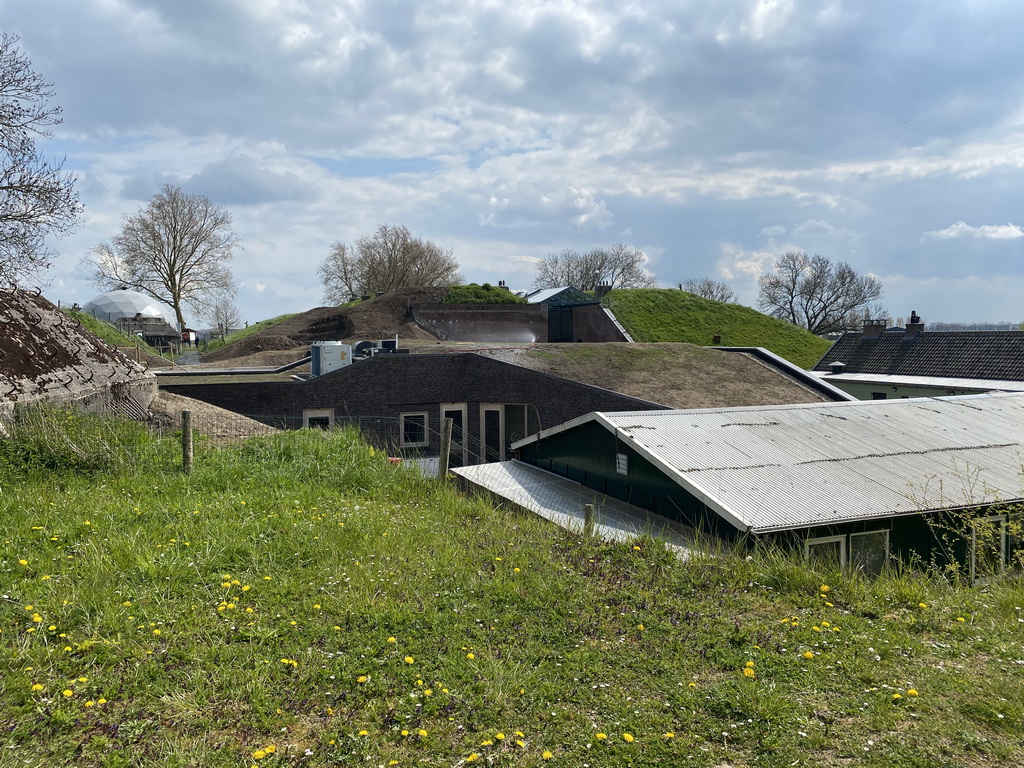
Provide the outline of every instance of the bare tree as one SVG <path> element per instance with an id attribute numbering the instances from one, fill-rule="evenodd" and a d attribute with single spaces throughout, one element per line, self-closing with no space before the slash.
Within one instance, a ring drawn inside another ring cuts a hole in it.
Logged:
<path id="1" fill-rule="evenodd" d="M 234 302 L 232 294 L 227 293 L 219 296 L 208 306 L 204 318 L 212 324 L 213 328 L 222 341 L 225 340 L 226 335 L 231 332 L 232 328 L 238 328 L 241 324 L 241 316 Z"/>
<path id="2" fill-rule="evenodd" d="M 405 287 L 446 286 L 458 283 L 461 279 L 456 262 L 450 249 L 444 249 L 429 241 L 413 237 L 405 226 L 391 226 L 384 224 L 379 226 L 373 235 L 361 236 L 355 242 L 355 248 L 341 242 L 334 243 L 329 255 L 317 270 L 324 287 L 325 301 L 329 303 L 339 303 L 361 295 L 394 290 Z"/>
<path id="3" fill-rule="evenodd" d="M 234 249 L 239 246 L 239 240 L 231 228 L 232 222 L 230 213 L 204 196 L 185 193 L 178 186 L 166 185 L 134 216 L 126 216 L 120 232 L 108 243 L 104 242 L 90 250 L 96 259 L 86 261 L 92 270 L 91 282 L 99 288 L 129 287 L 172 306 L 180 327 L 185 328 L 183 309 L 185 305 L 201 313 L 221 296 L 234 294 L 236 290 L 229 265 Z"/>
<path id="4" fill-rule="evenodd" d="M 54 254 L 44 246 L 46 235 L 66 235 L 76 226 L 81 209 L 74 186 L 74 178 L 63 170 L 63 160 L 52 162 L 43 158 L 36 149 L 35 138 L 52 136 L 52 127 L 60 123 L 61 108 L 48 106 L 47 99 L 53 96 L 52 85 L 32 70 L 29 60 L 17 49 L 18 37 L 0 33 L 0 287 L 12 287 L 29 278 L 39 279 L 52 263 Z"/>
<path id="5" fill-rule="evenodd" d="M 680 289 L 698 296 L 715 301 L 730 303 L 736 303 L 736 295 L 733 289 L 726 283 L 705 277 L 703 278 L 689 278 L 680 284 Z"/>
<path id="6" fill-rule="evenodd" d="M 534 288 L 555 288 L 572 285 L 582 290 L 591 290 L 600 285 L 607 285 L 613 288 L 648 288 L 657 286 L 657 279 L 645 269 L 648 258 L 643 250 L 620 243 L 607 247 L 600 247 L 584 253 L 569 249 L 549 255 L 538 264 Z"/>
<path id="7" fill-rule="evenodd" d="M 804 327 L 816 334 L 834 333 L 848 329 L 851 317 L 855 317 L 857 312 L 872 309 L 871 303 L 882 296 L 882 282 L 873 275 L 859 275 L 845 262 L 832 262 L 821 254 L 810 257 L 804 252 L 790 251 L 777 258 L 775 264 L 775 272 L 762 275 L 758 280 L 760 291 L 759 306 L 769 314 Z"/>

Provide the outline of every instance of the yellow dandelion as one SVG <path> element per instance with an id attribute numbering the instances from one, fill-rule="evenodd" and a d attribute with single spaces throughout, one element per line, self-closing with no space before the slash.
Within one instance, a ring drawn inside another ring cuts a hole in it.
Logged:
<path id="1" fill-rule="evenodd" d="M 252 757 L 256 760 L 261 760 L 265 758 L 268 754 L 264 750 L 260 749 L 253 752 Z"/>
<path id="2" fill-rule="evenodd" d="M 595 737 L 597 741 L 606 741 L 607 739 L 607 734 L 602 732 L 598 732 Z"/>
<path id="3" fill-rule="evenodd" d="M 410 665 L 414 663 L 414 657 L 410 656 L 405 656 L 403 661 L 407 664 L 411 664 Z"/>
<path id="4" fill-rule="evenodd" d="M 424 729 L 419 729 L 418 731 L 418 735 L 422 738 L 426 738 L 428 735 L 428 731 Z"/>
<path id="5" fill-rule="evenodd" d="M 663 738 L 667 740 L 675 738 L 675 736 L 674 732 L 667 732 L 663 734 Z"/>
<path id="6" fill-rule="evenodd" d="M 892 695 L 893 700 L 898 700 L 902 699 L 902 695 L 898 693 L 896 693 Z"/>
<path id="7" fill-rule="evenodd" d="M 89 700 L 84 703 L 85 708 L 86 707 L 92 707 L 95 705 L 95 701 Z"/>
<path id="8" fill-rule="evenodd" d="M 28 564 L 28 561 L 25 559 L 21 559 L 18 561 L 20 565 L 25 566 L 29 565 Z"/>
<path id="9" fill-rule="evenodd" d="M 31 690 L 35 692 L 38 692 L 44 690 L 44 686 L 41 684 L 37 683 L 32 685 Z"/>
<path id="10" fill-rule="evenodd" d="M 500 741 L 505 739 L 505 734 L 501 732 L 497 732 L 494 737 L 495 739 Z"/>
<path id="11" fill-rule="evenodd" d="M 479 759 L 479 755 L 476 753 L 472 753 L 466 758 L 466 762 L 474 762 Z"/>
<path id="12" fill-rule="evenodd" d="M 405 729 L 404 728 L 401 732 L 401 736 L 406 737 L 409 735 L 409 731 Z"/>
<path id="13" fill-rule="evenodd" d="M 70 689 L 65 689 L 62 691 L 62 695 L 67 698 L 71 698 L 74 694 L 72 690 Z"/>
<path id="14" fill-rule="evenodd" d="M 368 736 L 368 731 L 366 730 L 360 730 L 357 734 L 362 737 Z"/>
<path id="15" fill-rule="evenodd" d="M 744 676 L 751 679 L 756 679 L 756 673 L 753 668 L 745 667 L 743 671 Z"/>
<path id="16" fill-rule="evenodd" d="M 393 636 L 389 636 L 387 639 L 387 643 L 392 644 L 393 644 L 397 643 L 397 639 Z"/>
<path id="17" fill-rule="evenodd" d="M 911 697 L 915 697 L 919 696 L 919 692 L 915 689 L 911 688 L 906 691 L 906 694 Z"/>
<path id="18" fill-rule="evenodd" d="M 475 659 L 475 655 L 471 652 L 466 654 L 466 658 L 471 660 L 474 659 Z"/>
<path id="19" fill-rule="evenodd" d="M 630 733 L 627 732 L 622 734 L 622 738 L 625 742 L 629 743 L 633 743 L 635 741 L 634 736 Z"/>
<path id="20" fill-rule="evenodd" d="M 360 675 L 362 676 L 357 677 L 357 682 L 361 684 L 367 682 L 368 678 L 368 676 L 364 675 Z"/>
<path id="21" fill-rule="evenodd" d="M 743 665 L 747 668 L 752 668 L 756 665 L 753 661 L 749 660 Z"/>
<path id="22" fill-rule="evenodd" d="M 544 750 L 541 755 L 542 759 L 547 760 L 549 760 L 553 758 L 553 753 L 547 750 Z"/>
<path id="23" fill-rule="evenodd" d="M 830 587 L 826 584 L 822 584 L 819 588 L 820 593 L 826 593 L 830 591 Z"/>
<path id="24" fill-rule="evenodd" d="M 490 746 L 494 744 L 493 740 L 487 739 L 486 739 L 481 742 L 481 746 Z"/>
<path id="25" fill-rule="evenodd" d="M 918 608 L 922 609 L 926 609 L 928 606 L 926 603 L 922 602 L 918 604 Z"/>
<path id="26" fill-rule="evenodd" d="M 803 655 L 804 658 L 809 659 L 813 659 L 814 657 L 814 653 L 810 651 L 806 651 Z"/>

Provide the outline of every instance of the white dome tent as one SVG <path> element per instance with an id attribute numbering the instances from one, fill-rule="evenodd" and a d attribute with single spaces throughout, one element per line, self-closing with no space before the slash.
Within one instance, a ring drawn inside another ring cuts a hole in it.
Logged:
<path id="1" fill-rule="evenodd" d="M 133 318 L 140 314 L 144 317 L 158 317 L 164 319 L 173 329 L 180 331 L 174 312 L 170 307 L 142 293 L 128 290 L 115 290 L 100 295 L 85 304 L 82 309 L 86 313 L 112 324 L 122 318 Z"/>

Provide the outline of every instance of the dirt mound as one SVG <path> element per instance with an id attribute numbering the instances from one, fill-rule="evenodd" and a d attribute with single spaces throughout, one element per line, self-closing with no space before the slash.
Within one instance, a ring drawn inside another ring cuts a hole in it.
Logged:
<path id="1" fill-rule="evenodd" d="M 278 430 L 254 420 L 195 399 L 160 390 L 150 405 L 150 420 L 152 425 L 169 432 L 181 428 L 181 411 L 188 410 L 192 412 L 192 425 L 195 432 L 208 438 L 216 444 L 224 442 L 258 435 L 274 433 Z"/>
<path id="2" fill-rule="evenodd" d="M 442 287 L 432 288 L 409 288 L 391 292 L 351 307 L 320 307 L 299 314 L 271 327 L 274 337 L 286 338 L 296 347 L 316 341 L 342 341 L 353 343 L 358 341 L 391 338 L 397 334 L 400 339 L 427 341 L 437 339 L 414 322 L 410 309 L 414 304 L 442 302 L 448 289 Z M 256 334 L 223 347 L 216 352 L 203 357 L 204 362 L 215 362 L 246 356 L 268 349 L 282 349 L 291 347 L 273 347 L 268 345 L 266 334 Z"/>
<path id="3" fill-rule="evenodd" d="M 258 333 L 239 340 L 212 353 L 203 356 L 203 362 L 214 362 L 257 354 L 265 351 L 276 350 L 289 350 L 304 346 L 300 342 L 279 333 L 275 326 L 274 333 Z"/>

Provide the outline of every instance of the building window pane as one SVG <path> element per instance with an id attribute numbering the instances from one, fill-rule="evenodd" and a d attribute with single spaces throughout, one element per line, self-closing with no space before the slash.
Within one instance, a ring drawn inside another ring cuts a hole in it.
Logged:
<path id="1" fill-rule="evenodd" d="M 1006 543 L 1006 526 L 1002 516 L 985 517 L 972 521 L 971 542 L 971 573 L 972 581 L 977 582 L 987 581 L 1002 573 L 1005 565 Z"/>
<path id="2" fill-rule="evenodd" d="M 832 536 L 808 539 L 805 542 L 805 557 L 810 564 L 820 567 L 842 569 L 846 562 L 846 536 Z"/>
<path id="3" fill-rule="evenodd" d="M 423 446 L 428 444 L 427 433 L 427 413 L 401 414 L 401 443 L 402 447 L 408 447 Z"/>
<path id="4" fill-rule="evenodd" d="M 616 453 L 616 473 L 623 475 L 628 475 L 628 455 L 623 453 Z"/>
<path id="5" fill-rule="evenodd" d="M 889 558 L 888 543 L 888 531 L 882 530 L 855 534 L 851 534 L 849 546 L 849 562 L 851 567 L 865 574 L 874 575 L 880 575 L 887 564 Z"/>

